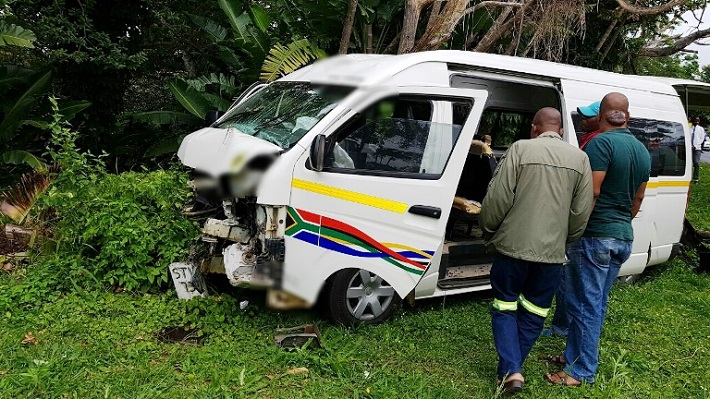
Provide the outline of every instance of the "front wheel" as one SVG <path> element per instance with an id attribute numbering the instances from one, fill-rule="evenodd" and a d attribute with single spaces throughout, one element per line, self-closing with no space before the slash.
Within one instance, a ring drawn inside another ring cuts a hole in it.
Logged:
<path id="1" fill-rule="evenodd" d="M 333 320 L 347 326 L 362 324 L 372 325 L 381 323 L 391 317 L 396 307 L 401 301 L 394 288 L 379 276 L 366 270 L 356 269 L 346 269 L 338 272 L 334 275 L 324 299 L 328 301 L 326 305 Z"/>

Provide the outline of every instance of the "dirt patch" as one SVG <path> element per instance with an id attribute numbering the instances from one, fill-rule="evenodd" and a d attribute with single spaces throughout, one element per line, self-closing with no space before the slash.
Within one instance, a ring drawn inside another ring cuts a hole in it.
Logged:
<path id="1" fill-rule="evenodd" d="M 165 328 L 159 332 L 157 338 L 161 341 L 167 343 L 176 343 L 199 344 L 207 337 L 199 331 L 201 330 L 195 328 L 191 329 L 180 326 L 176 327 L 169 327 Z"/>

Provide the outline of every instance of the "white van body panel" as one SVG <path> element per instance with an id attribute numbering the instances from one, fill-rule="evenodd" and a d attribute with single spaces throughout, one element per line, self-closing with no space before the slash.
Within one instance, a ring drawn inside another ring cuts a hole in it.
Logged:
<path id="1" fill-rule="evenodd" d="M 348 120 L 374 103 L 395 94 L 455 98 L 473 100 L 473 107 L 452 151 L 442 176 L 436 180 L 354 174 L 309 170 L 308 153 L 303 153 L 294 170 L 289 211 L 296 224 L 302 223 L 303 227 L 287 228 L 285 262 L 288 266 L 283 277 L 283 289 L 313 304 L 326 280 L 337 271 L 348 268 L 367 270 L 380 276 L 390 284 L 402 298 L 407 296 L 417 285 L 427 270 L 437 268 L 440 257 L 444 233 L 460 171 L 455 165 L 463 164 L 486 101 L 487 92 L 482 91 L 427 87 L 401 87 L 397 91 L 381 90 L 365 101 L 345 102 L 341 105 L 353 105 L 353 111 L 342 119 Z M 438 219 L 411 213 L 410 208 L 419 205 L 439 208 L 441 213 Z M 444 122 L 450 112 L 442 108 L 442 101 L 433 101 L 433 122 Z M 378 254 L 370 256 L 363 250 L 365 246 L 375 248 Z M 338 129 L 334 128 L 321 133 L 331 135 Z"/>

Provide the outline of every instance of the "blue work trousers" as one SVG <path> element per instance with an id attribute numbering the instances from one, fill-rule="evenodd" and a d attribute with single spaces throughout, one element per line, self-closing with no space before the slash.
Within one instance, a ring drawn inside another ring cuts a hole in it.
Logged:
<path id="1" fill-rule="evenodd" d="M 554 295 L 560 284 L 563 264 L 538 263 L 515 259 L 498 253 L 493 263 L 491 271 L 491 281 L 494 299 L 491 311 L 494 340 L 499 358 L 497 373 L 500 380 L 511 374 L 521 372 L 523 363 L 541 332 Z"/>

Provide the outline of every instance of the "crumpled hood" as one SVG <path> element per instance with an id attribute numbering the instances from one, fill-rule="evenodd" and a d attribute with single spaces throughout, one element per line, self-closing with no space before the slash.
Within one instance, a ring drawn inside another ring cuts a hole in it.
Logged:
<path id="1" fill-rule="evenodd" d="M 218 177 L 227 173 L 236 174 L 251 160 L 260 155 L 278 154 L 283 151 L 279 146 L 255 137 L 243 134 L 234 128 L 225 129 L 207 127 L 192 133 L 184 138 L 178 151 L 178 156 L 183 164 L 214 177 Z"/>

